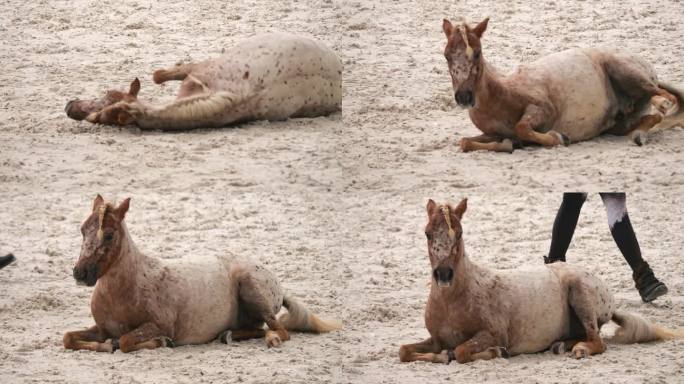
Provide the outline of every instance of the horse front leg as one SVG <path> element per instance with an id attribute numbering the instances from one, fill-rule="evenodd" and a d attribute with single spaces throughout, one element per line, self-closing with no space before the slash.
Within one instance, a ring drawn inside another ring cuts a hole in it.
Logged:
<path id="1" fill-rule="evenodd" d="M 565 135 L 552 130 L 545 133 L 537 132 L 535 129 L 541 128 L 548 123 L 549 115 L 544 109 L 536 105 L 528 105 L 521 119 L 515 125 L 514 130 L 517 136 L 520 140 L 539 144 L 548 147 L 562 145 L 566 146 L 570 144 L 569 138 Z"/>
<path id="2" fill-rule="evenodd" d="M 107 340 L 107 335 L 99 330 L 97 326 L 92 327 L 82 331 L 66 332 L 63 338 L 63 344 L 65 349 L 78 350 L 88 350 L 98 352 L 112 352 L 116 349 L 111 340 Z"/>
<path id="3" fill-rule="evenodd" d="M 135 329 L 134 330 L 123 335 L 119 339 L 119 348 L 125 353 L 136 351 L 142 349 L 154 349 L 160 347 L 174 347 L 175 345 L 171 338 L 167 337 L 159 328 L 155 323 L 148 322 Z"/>
<path id="4" fill-rule="evenodd" d="M 501 140 L 501 138 L 493 135 L 482 134 L 477 136 L 466 138 L 462 138 L 459 143 L 460 147 L 463 152 L 467 152 L 479 150 L 487 150 L 497 152 L 513 153 L 514 147 L 512 141 L 508 139 Z"/>
<path id="5" fill-rule="evenodd" d="M 431 338 L 418 343 L 412 344 L 402 345 L 399 350 L 399 357 L 401 362 L 424 361 L 428 362 L 448 364 L 449 360 L 447 353 L 442 351 L 441 346 Z"/>
<path id="6" fill-rule="evenodd" d="M 458 346 L 449 354 L 450 360 L 455 360 L 461 363 L 471 362 L 477 360 L 487 360 L 500 357 L 507 358 L 510 356 L 506 348 L 498 343 L 496 338 L 488 331 L 480 331 L 471 338 Z"/>

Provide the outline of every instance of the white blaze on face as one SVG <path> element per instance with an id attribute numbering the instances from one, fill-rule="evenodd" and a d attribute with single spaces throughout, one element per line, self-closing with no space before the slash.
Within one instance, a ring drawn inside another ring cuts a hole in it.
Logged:
<path id="1" fill-rule="evenodd" d="M 469 45 L 469 41 L 467 35 L 467 28 L 464 22 L 463 26 L 457 28 L 461 35 L 466 47 L 466 56 L 469 61 L 472 61 L 474 52 L 473 51 L 472 47 Z"/>
<path id="2" fill-rule="evenodd" d="M 469 42 L 467 35 L 467 29 L 464 23 L 463 25 L 456 27 L 457 32 L 459 33 L 465 45 L 465 56 L 460 50 L 450 57 L 449 68 L 450 74 L 452 78 L 454 90 L 457 90 L 471 75 L 471 71 L 473 64 L 474 51 Z"/>
<path id="3" fill-rule="evenodd" d="M 440 209 L 445 219 L 447 225 L 447 229 L 441 227 L 433 233 L 433 238 L 431 246 L 432 255 L 433 255 L 438 263 L 450 257 L 456 236 L 456 235 L 451 223 L 450 212 L 448 206 L 442 206 Z"/>

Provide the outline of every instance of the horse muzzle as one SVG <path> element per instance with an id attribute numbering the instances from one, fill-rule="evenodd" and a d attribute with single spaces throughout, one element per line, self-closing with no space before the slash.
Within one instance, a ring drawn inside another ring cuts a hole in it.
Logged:
<path id="1" fill-rule="evenodd" d="M 80 100 L 76 99 L 77 100 L 72 100 L 67 103 L 65 107 L 65 111 L 68 117 L 79 121 L 84 119 L 88 116 L 89 112 L 84 110 L 78 106 Z"/>
<path id="2" fill-rule="evenodd" d="M 475 103 L 475 99 L 474 94 L 472 91 L 468 90 L 461 90 L 459 89 L 455 94 L 455 99 L 458 105 L 466 107 L 473 107 Z"/>
<path id="3" fill-rule="evenodd" d="M 98 279 L 99 267 L 96 265 L 86 267 L 82 268 L 76 267 L 73 270 L 73 275 L 78 285 L 83 285 L 91 287 L 95 285 Z"/>
<path id="4" fill-rule="evenodd" d="M 438 287 L 447 287 L 451 286 L 454 276 L 454 272 L 452 268 L 443 266 L 439 266 L 433 270 L 433 277 L 437 283 Z"/>

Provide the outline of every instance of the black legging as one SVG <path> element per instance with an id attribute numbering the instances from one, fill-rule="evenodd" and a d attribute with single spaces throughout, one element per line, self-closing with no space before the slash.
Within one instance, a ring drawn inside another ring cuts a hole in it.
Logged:
<path id="1" fill-rule="evenodd" d="M 599 193 L 607 212 L 609 226 L 613 237 L 624 258 L 635 272 L 644 262 L 641 255 L 640 248 L 626 209 L 626 193 Z M 548 256 L 548 262 L 565 261 L 565 256 L 577 224 L 581 208 L 587 197 L 587 193 L 564 193 L 562 202 L 554 222 L 551 245 Z"/>

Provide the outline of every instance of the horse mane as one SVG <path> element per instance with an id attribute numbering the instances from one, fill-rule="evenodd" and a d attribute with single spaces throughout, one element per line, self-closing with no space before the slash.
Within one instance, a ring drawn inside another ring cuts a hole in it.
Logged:
<path id="1" fill-rule="evenodd" d="M 449 206 L 445 204 L 440 208 L 448 227 L 448 234 L 449 238 L 453 240 L 455 236 L 455 232 L 453 229 L 450 217 L 450 208 Z"/>

